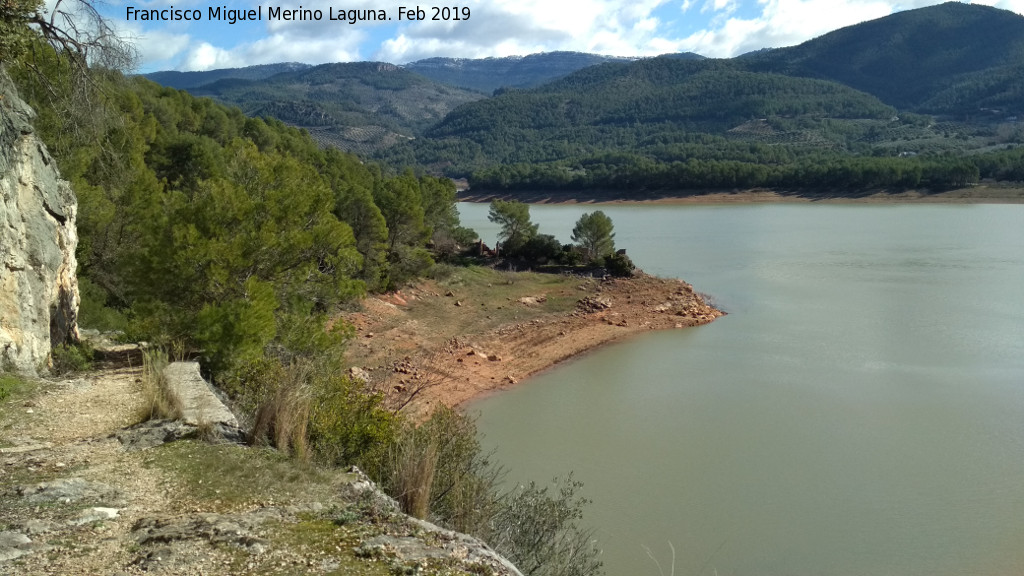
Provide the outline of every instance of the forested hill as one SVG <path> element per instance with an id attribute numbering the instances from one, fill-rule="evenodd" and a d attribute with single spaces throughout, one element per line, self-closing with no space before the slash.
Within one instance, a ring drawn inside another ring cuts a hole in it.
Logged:
<path id="1" fill-rule="evenodd" d="M 422 138 L 388 149 L 383 157 L 394 165 L 416 164 L 454 176 L 468 176 L 473 187 L 494 190 L 569 190 L 593 188 L 638 190 L 772 187 L 829 189 L 883 187 L 901 189 L 923 186 L 935 189 L 963 186 L 983 177 L 1020 179 L 1023 150 L 1013 148 L 1024 140 L 1024 133 L 1016 123 L 971 125 L 899 111 L 871 95 L 832 81 L 750 71 L 741 59 L 690 61 L 656 57 L 631 63 L 608 63 L 584 69 L 552 83 L 530 90 L 505 90 L 490 98 L 459 107 Z M 965 156 L 984 149 L 990 154 Z"/>
<path id="2" fill-rule="evenodd" d="M 483 98 L 482 94 L 444 85 L 394 65 L 376 62 L 328 64 L 280 74 L 260 80 L 223 79 L 191 90 L 194 95 L 212 97 L 222 102 L 238 105 L 248 116 L 273 117 L 291 125 L 304 128 L 322 145 L 332 145 L 342 150 L 366 153 L 415 137 L 440 120 L 450 111 L 459 105 Z"/>
<path id="3" fill-rule="evenodd" d="M 732 129 L 741 140 L 752 134 L 760 141 L 791 143 L 830 148 L 843 145 L 848 130 L 863 130 L 852 124 L 868 121 L 884 126 L 891 123 L 897 111 L 867 94 L 833 82 L 744 71 L 732 61 L 655 58 L 629 63 L 608 63 L 580 71 L 544 86 L 530 90 L 508 90 L 494 97 L 462 106 L 450 114 L 423 138 L 389 150 L 386 157 L 395 164 L 417 164 L 448 167 L 449 173 L 467 172 L 487 165 L 568 160 L 603 152 L 642 153 L 645 148 L 697 141 L 699 133 L 725 135 Z"/>
<path id="4" fill-rule="evenodd" d="M 251 66 L 238 68 L 230 68 L 205 71 L 190 71 L 186 72 L 172 71 L 161 71 L 142 75 L 147 78 L 162 85 L 178 89 L 189 90 L 224 79 L 261 80 L 281 73 L 307 69 L 311 65 L 295 62 Z"/>
<path id="5" fill-rule="evenodd" d="M 432 136 L 464 135 L 488 130 L 562 128 L 588 126 L 634 126 L 641 124 L 672 122 L 694 130 L 710 132 L 722 131 L 751 119 L 769 116 L 791 116 L 888 119 L 895 114 L 895 110 L 869 95 L 832 82 L 745 71 L 726 61 L 691 61 L 668 58 L 654 58 L 627 64 L 609 64 L 589 68 L 531 91 L 507 91 L 492 99 L 462 107 L 450 114 L 428 134 Z"/>
<path id="6" fill-rule="evenodd" d="M 1011 107 L 1019 111 L 1024 107 L 1024 17 L 1009 11 L 975 4 L 949 2 L 941 5 L 906 11 L 838 30 L 794 47 L 759 52 L 738 59 L 750 70 L 834 80 L 875 95 L 884 102 L 899 108 L 931 113 L 972 113 L 983 107 Z"/>
<path id="7" fill-rule="evenodd" d="M 608 62 L 625 62 L 637 59 L 576 52 L 563 51 L 498 58 L 471 59 L 461 58 L 430 58 L 405 64 L 405 68 L 437 81 L 456 86 L 490 93 L 501 87 L 524 88 L 534 87 L 565 76 L 580 69 Z M 675 55 L 679 58 L 700 59 L 700 55 L 689 53 Z"/>

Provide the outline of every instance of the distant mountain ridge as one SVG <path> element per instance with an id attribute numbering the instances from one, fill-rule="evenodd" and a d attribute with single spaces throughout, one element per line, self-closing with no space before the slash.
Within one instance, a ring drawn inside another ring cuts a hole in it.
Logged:
<path id="1" fill-rule="evenodd" d="M 392 64 L 380 62 L 326 64 L 283 72 L 266 78 L 250 80 L 227 77 L 188 90 L 196 96 L 206 96 L 238 106 L 248 115 L 274 117 L 288 124 L 307 129 L 320 144 L 366 154 L 419 135 L 459 105 L 483 98 L 483 94 L 441 84 Z"/>
<path id="2" fill-rule="evenodd" d="M 752 53 L 737 59 L 750 70 L 833 80 L 875 95 L 884 102 L 899 108 L 931 113 L 961 113 L 979 108 L 983 100 L 987 105 L 1024 107 L 1024 74 L 1018 74 L 1024 64 L 1024 17 L 1009 11 L 982 5 L 948 2 L 940 5 L 905 11 L 837 30 L 796 46 Z M 988 88 L 999 91 L 992 101 Z"/>
<path id="3" fill-rule="evenodd" d="M 205 71 L 190 71 L 186 72 L 174 71 L 161 71 L 145 74 L 143 76 L 162 85 L 178 89 L 189 90 L 224 79 L 259 80 L 271 77 L 277 74 L 304 70 L 312 67 L 311 65 L 297 62 L 287 62 L 252 66 L 237 68 L 230 68 Z"/>
<path id="4" fill-rule="evenodd" d="M 951 2 L 902 12 L 834 31 L 793 47 L 757 50 L 732 59 L 708 59 L 689 53 L 652 58 L 624 58 L 572 52 L 556 52 L 517 57 L 476 59 L 432 58 L 401 66 L 379 63 L 330 64 L 311 68 L 288 64 L 196 73 L 153 73 L 150 78 L 177 86 L 216 78 L 189 90 L 241 106 L 247 114 L 272 116 L 309 130 L 323 144 L 380 157 L 397 165 L 415 164 L 456 173 L 493 163 L 545 162 L 605 151 L 637 152 L 662 141 L 692 140 L 695 132 L 770 145 L 836 147 L 853 154 L 937 153 L 1004 145 L 1015 141 L 1015 118 L 1024 116 L 1024 16 L 987 6 Z M 276 66 L 291 68 L 269 76 Z"/>
<path id="5" fill-rule="evenodd" d="M 430 58 L 405 64 L 405 68 L 440 82 L 490 93 L 499 88 L 530 88 L 557 79 L 584 68 L 608 62 L 629 62 L 639 60 L 639 57 L 619 57 L 577 52 L 557 51 L 529 55 L 498 58 L 468 59 L 462 58 Z M 685 53 L 674 56 L 685 59 L 699 59 L 704 57 L 690 53 Z"/>

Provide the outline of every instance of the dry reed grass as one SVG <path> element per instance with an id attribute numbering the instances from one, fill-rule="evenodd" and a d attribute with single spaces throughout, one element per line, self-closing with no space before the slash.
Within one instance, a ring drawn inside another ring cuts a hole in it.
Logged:
<path id="1" fill-rule="evenodd" d="M 167 352 L 159 350 L 151 350 L 145 352 L 143 356 L 143 374 L 142 378 L 143 398 L 138 420 L 141 422 L 160 419 L 176 420 L 182 418 L 183 412 L 183 403 L 180 397 L 171 389 L 163 371 L 169 363 Z"/>
<path id="2" fill-rule="evenodd" d="M 301 460 L 307 460 L 310 454 L 309 445 L 309 423 L 312 404 L 312 393 L 309 383 L 313 368 L 307 363 L 297 362 L 290 365 L 285 369 L 282 380 L 273 392 L 258 406 L 250 435 L 251 443 L 266 443 L 287 454 L 292 454 Z"/>
<path id="3" fill-rule="evenodd" d="M 418 438 L 415 434 L 406 435 L 406 440 L 396 447 L 394 478 L 396 497 L 405 513 L 420 519 L 426 519 L 430 509 L 431 494 L 438 458 L 438 448 L 435 440 Z"/>

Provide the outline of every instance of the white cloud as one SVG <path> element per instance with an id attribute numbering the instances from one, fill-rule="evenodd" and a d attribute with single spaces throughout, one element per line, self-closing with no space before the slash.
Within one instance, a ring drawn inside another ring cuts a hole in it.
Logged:
<path id="1" fill-rule="evenodd" d="M 269 36 L 255 42 L 242 44 L 230 49 L 219 48 L 207 42 L 202 42 L 189 49 L 178 69 L 185 70 L 205 70 L 281 62 L 303 62 L 313 64 L 360 60 L 358 46 L 364 38 L 363 33 L 351 33 L 342 38 L 315 38 L 296 41 L 292 35 L 281 33 Z"/>
<path id="2" fill-rule="evenodd" d="M 564 0 L 558 3 L 547 0 L 490 0 L 486 2 L 467 3 L 472 11 L 470 20 L 462 22 L 441 24 L 431 22 L 407 24 L 393 37 L 383 42 L 375 58 L 399 63 L 432 56 L 486 57 L 525 54 L 541 51 L 569 50 L 613 54 L 656 54 L 654 46 L 664 44 L 662 24 L 652 13 L 668 0 L 640 0 L 632 2 L 613 0 Z"/>
<path id="3" fill-rule="evenodd" d="M 682 49 L 713 57 L 730 57 L 761 48 L 793 45 L 842 27 L 887 15 L 893 12 L 893 3 L 880 0 L 758 0 L 763 7 L 760 14 L 753 18 L 731 17 L 719 26 L 698 31 L 677 43 Z"/>
<path id="4" fill-rule="evenodd" d="M 219 28 L 225 33 L 218 37 L 189 28 L 164 28 L 137 34 L 145 62 L 176 62 L 179 69 L 204 69 L 286 61 L 316 63 L 370 59 L 402 63 L 433 56 L 478 57 L 521 55 L 545 51 L 565 50 L 638 56 L 690 50 L 711 57 L 727 57 L 762 48 L 793 45 L 844 26 L 888 15 L 895 11 L 937 4 L 942 0 L 564 0 L 464 0 L 458 4 L 471 8 L 471 18 L 463 21 L 363 22 L 353 25 L 327 20 L 331 0 L 301 0 L 302 7 L 324 10 L 324 21 L 264 22 L 241 33 L 239 28 Z M 386 9 L 392 18 L 397 20 L 397 5 L 378 0 L 351 0 L 343 5 L 348 9 Z M 1024 13 L 1024 0 L 977 0 L 982 3 Z M 236 0 L 230 7 L 256 6 L 261 0 Z M 176 0 L 176 4 L 185 5 L 199 0 Z M 143 3 L 157 0 L 114 0 Z M 673 19 L 672 13 L 687 15 Z M 297 7 L 300 0 L 286 7 Z"/>
<path id="5" fill-rule="evenodd" d="M 1024 0 L 976 0 L 975 3 L 983 4 L 1012 11 L 1024 15 Z"/>
<path id="6" fill-rule="evenodd" d="M 138 52 L 139 60 L 142 63 L 163 62 L 167 64 L 172 61 L 180 54 L 187 49 L 192 40 L 188 34 L 178 33 L 162 29 L 144 30 L 137 23 L 112 21 L 119 36 L 130 39 Z"/>

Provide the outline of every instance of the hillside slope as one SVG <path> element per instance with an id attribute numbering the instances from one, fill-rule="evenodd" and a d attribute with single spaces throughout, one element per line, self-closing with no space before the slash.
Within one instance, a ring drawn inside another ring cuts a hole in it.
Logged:
<path id="1" fill-rule="evenodd" d="M 274 117 L 288 124 L 307 129 L 320 144 L 334 146 L 342 150 L 366 153 L 414 137 L 459 105 L 483 98 L 482 94 L 440 84 L 391 64 L 372 62 L 327 64 L 292 72 L 283 73 L 261 80 L 222 79 L 190 90 L 195 96 L 209 96 L 223 102 L 239 106 L 247 115 Z"/>
<path id="2" fill-rule="evenodd" d="M 1024 60 L 1024 16 L 987 6 L 949 2 L 941 5 L 899 12 L 886 17 L 843 28 L 796 46 L 761 52 L 739 59 L 745 66 L 752 70 L 833 80 L 872 94 L 888 104 L 901 108 L 933 113 L 956 112 L 978 107 L 979 102 L 1024 107 L 1024 75 L 1019 74 Z M 1008 96 L 992 99 L 993 93 Z M 993 82 L 993 78 L 1003 78 L 1003 82 Z M 966 83 L 971 89 L 957 88 Z"/>
<path id="3" fill-rule="evenodd" d="M 160 71 L 141 75 L 146 78 L 159 84 L 177 89 L 188 90 L 225 79 L 252 80 L 261 80 L 282 73 L 308 69 L 311 65 L 295 62 L 289 63 L 280 63 L 203 71 Z"/>
<path id="4" fill-rule="evenodd" d="M 405 68 L 437 81 L 448 84 L 489 93 L 501 87 L 525 88 L 534 87 L 562 77 L 584 68 L 608 62 L 631 62 L 638 58 L 618 57 L 576 52 L 566 52 L 562 51 L 498 58 L 471 59 L 459 58 L 430 58 L 405 64 Z M 699 54 L 683 54 L 677 56 L 699 59 Z"/>

